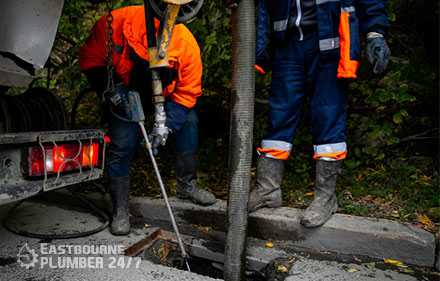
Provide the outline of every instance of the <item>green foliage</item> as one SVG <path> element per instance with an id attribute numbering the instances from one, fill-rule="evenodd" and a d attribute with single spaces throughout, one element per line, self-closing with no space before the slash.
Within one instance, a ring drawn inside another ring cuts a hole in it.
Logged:
<path id="1" fill-rule="evenodd" d="M 201 49 L 202 62 L 204 67 L 202 84 L 205 89 L 216 90 L 222 89 L 225 90 L 230 87 L 231 67 L 231 32 L 230 15 L 227 9 L 225 9 L 220 1 L 205 1 L 201 12 L 199 12 L 200 16 L 185 23 L 194 35 Z"/>

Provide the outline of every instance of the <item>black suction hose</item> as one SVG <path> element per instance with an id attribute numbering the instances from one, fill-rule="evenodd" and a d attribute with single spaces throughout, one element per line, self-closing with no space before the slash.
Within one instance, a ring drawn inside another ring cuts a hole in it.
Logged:
<path id="1" fill-rule="evenodd" d="M 255 25 L 254 0 L 241 0 L 236 8 L 232 9 L 232 86 L 231 109 L 229 166 L 229 182 L 227 216 L 227 228 L 225 252 L 224 277 L 226 281 L 237 281 L 244 279 L 246 241 L 247 233 L 247 209 L 251 177 L 252 148 L 253 132 L 255 76 L 254 64 L 255 60 Z"/>

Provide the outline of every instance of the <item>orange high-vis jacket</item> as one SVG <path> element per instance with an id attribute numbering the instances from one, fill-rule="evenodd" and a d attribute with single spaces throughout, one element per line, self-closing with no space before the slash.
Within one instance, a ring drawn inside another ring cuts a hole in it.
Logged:
<path id="1" fill-rule="evenodd" d="M 200 49 L 192 33 L 182 24 L 177 24 L 174 28 L 168 49 L 168 56 L 170 67 L 176 69 L 178 73 L 178 78 L 165 88 L 163 92 L 164 97 L 168 97 L 182 105 L 191 108 L 195 105 L 197 97 L 201 96 L 201 78 L 203 70 L 200 54 Z M 112 39 L 114 43 L 113 54 L 113 64 L 115 71 L 125 84 L 129 85 L 130 74 L 133 64 L 130 58 L 130 47 L 142 58 L 148 61 L 147 43 L 144 6 L 131 6 L 112 11 L 113 20 L 112 24 L 113 32 Z M 86 40 L 84 45 L 79 50 L 79 60 L 81 71 L 97 66 L 107 66 L 107 45 L 106 47 L 107 35 L 106 33 L 107 23 L 104 15 L 94 25 L 90 35 Z M 155 20 L 156 33 L 160 22 Z"/>

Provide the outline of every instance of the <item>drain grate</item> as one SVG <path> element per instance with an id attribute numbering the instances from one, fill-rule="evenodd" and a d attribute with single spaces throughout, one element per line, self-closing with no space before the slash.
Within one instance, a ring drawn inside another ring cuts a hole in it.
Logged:
<path id="1" fill-rule="evenodd" d="M 185 264 L 183 259 L 174 233 L 158 229 L 150 235 L 132 246 L 125 251 L 125 255 L 140 257 L 153 263 L 175 268 L 182 270 L 186 270 Z M 214 278 L 223 278 L 223 267 L 224 253 L 218 251 L 219 248 L 223 249 L 223 245 L 219 245 L 219 243 L 196 238 L 186 235 L 181 235 L 186 249 L 190 257 L 188 261 L 192 272 L 202 275 Z M 248 271 L 245 280 L 260 281 L 266 280 L 261 273 L 253 271 Z M 204 247 L 208 243 L 210 244 L 210 248 Z"/>

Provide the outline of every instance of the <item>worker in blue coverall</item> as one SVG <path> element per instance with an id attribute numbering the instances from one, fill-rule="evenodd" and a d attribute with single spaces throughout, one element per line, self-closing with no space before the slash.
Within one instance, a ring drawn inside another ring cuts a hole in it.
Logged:
<path id="1" fill-rule="evenodd" d="M 325 223 L 338 208 L 337 198 L 335 188 L 338 174 L 347 152 L 345 132 L 346 126 L 347 82 L 348 78 L 355 78 L 361 51 L 360 36 L 366 38 L 366 51 L 368 59 L 374 66 L 373 71 L 379 73 L 385 70 L 389 60 L 390 52 L 384 37 L 389 26 L 385 0 L 259 0 L 256 53 L 256 68 L 263 72 L 272 70 L 272 78 L 269 102 L 270 106 L 269 118 L 270 126 L 258 149 L 256 186 L 250 194 L 248 207 L 251 212 L 263 207 L 277 207 L 282 205 L 281 185 L 285 161 L 291 152 L 294 133 L 300 117 L 302 104 L 306 95 L 310 95 L 311 118 L 313 142 L 316 164 L 316 183 L 313 202 L 305 211 L 300 223 L 307 227 L 316 227 Z"/>

